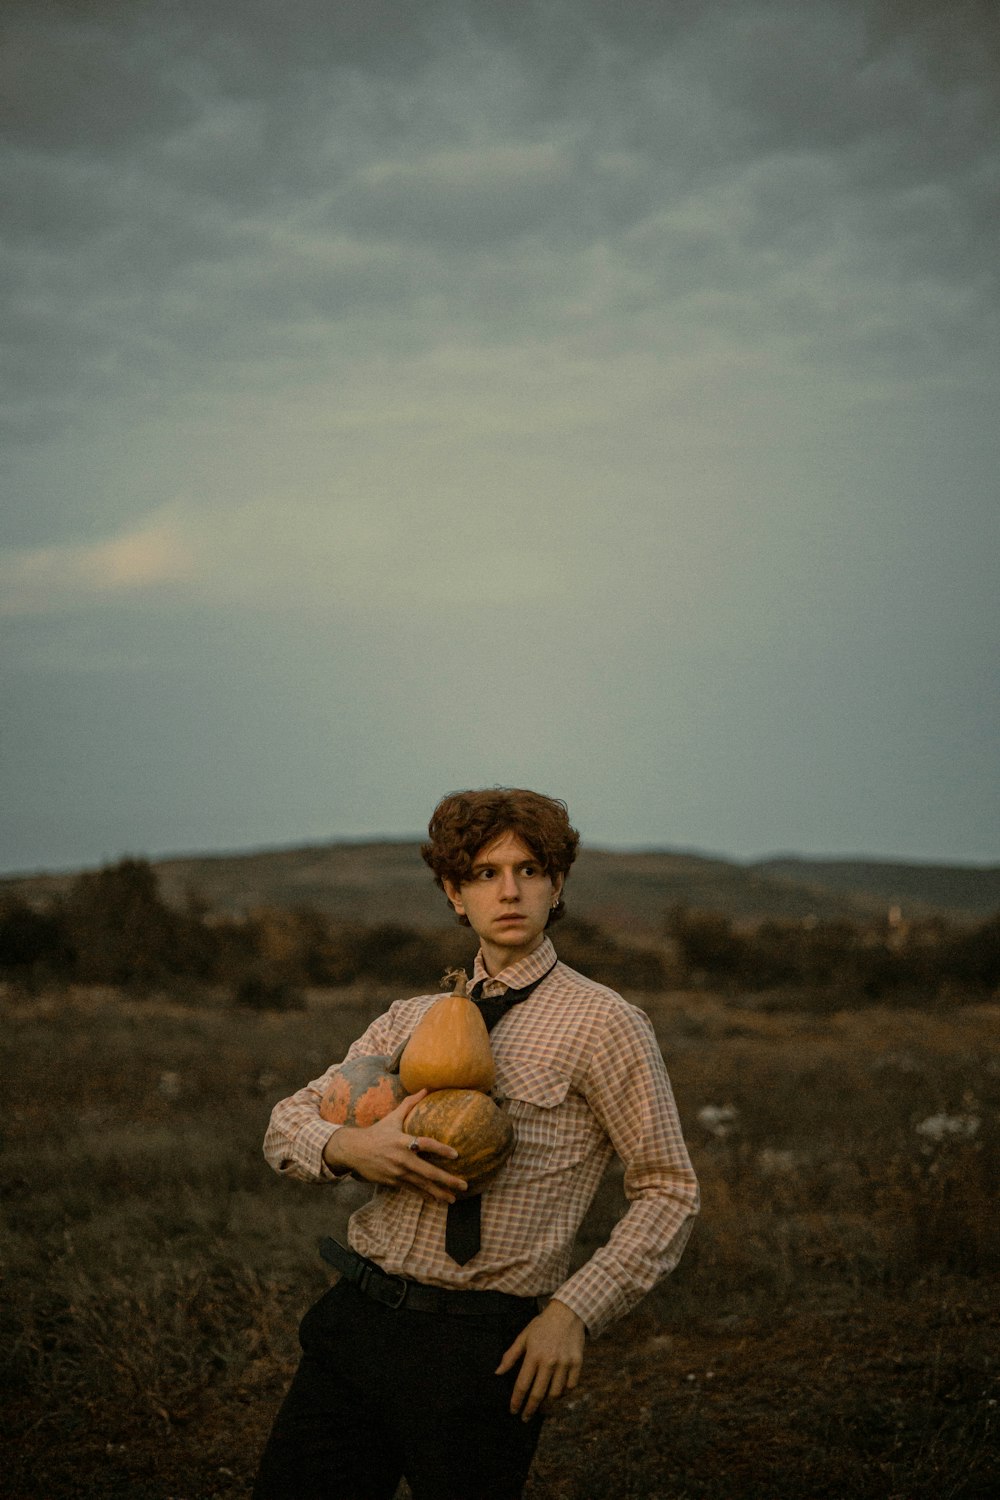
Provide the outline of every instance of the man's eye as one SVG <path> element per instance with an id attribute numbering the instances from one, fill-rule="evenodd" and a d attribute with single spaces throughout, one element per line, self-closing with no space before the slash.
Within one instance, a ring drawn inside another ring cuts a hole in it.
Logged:
<path id="1" fill-rule="evenodd" d="M 538 868 L 534 865 L 527 864 L 522 867 L 522 873 L 526 876 L 535 876 L 538 872 Z"/>

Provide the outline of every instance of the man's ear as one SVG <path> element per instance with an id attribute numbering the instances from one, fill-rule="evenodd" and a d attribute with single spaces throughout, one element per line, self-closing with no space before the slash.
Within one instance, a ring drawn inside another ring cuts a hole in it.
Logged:
<path id="1" fill-rule="evenodd" d="M 443 886 L 445 893 L 452 905 L 458 915 L 464 915 L 464 905 L 461 899 L 460 888 L 448 879 L 443 877 Z"/>

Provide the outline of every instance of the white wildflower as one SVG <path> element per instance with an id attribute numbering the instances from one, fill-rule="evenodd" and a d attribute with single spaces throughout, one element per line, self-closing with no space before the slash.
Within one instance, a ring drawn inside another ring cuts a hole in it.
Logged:
<path id="1" fill-rule="evenodd" d="M 757 1166 L 763 1176 L 778 1176 L 789 1175 L 795 1171 L 800 1162 L 800 1156 L 795 1151 L 764 1148 L 757 1155 Z"/>
<path id="2" fill-rule="evenodd" d="M 916 1075 L 923 1071 L 919 1058 L 914 1053 L 905 1050 L 888 1052 L 876 1058 L 871 1066 L 878 1071 L 897 1071 L 901 1073 Z"/>
<path id="3" fill-rule="evenodd" d="M 981 1119 L 977 1116 L 970 1114 L 949 1115 L 943 1112 L 927 1117 L 915 1126 L 915 1132 L 926 1140 L 940 1143 L 947 1139 L 968 1140 L 975 1137 L 981 1125 Z"/>
<path id="4" fill-rule="evenodd" d="M 183 1085 L 181 1073 L 173 1071 L 165 1071 L 161 1073 L 158 1085 L 158 1092 L 167 1099 L 177 1099 L 181 1094 Z"/>
<path id="5" fill-rule="evenodd" d="M 738 1126 L 738 1110 L 733 1106 L 706 1105 L 699 1109 L 697 1116 L 698 1122 L 711 1134 L 720 1140 L 728 1137 Z"/>

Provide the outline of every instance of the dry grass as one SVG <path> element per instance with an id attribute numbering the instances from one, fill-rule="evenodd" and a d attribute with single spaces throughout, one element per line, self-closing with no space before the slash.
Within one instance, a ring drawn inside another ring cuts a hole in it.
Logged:
<path id="1" fill-rule="evenodd" d="M 998 1451 L 998 1254 L 994 1206 L 1000 1073 L 995 1046 L 999 1008 L 768 1014 L 682 994 L 651 1005 L 704 1189 L 705 1213 L 679 1270 L 628 1320 L 591 1348 L 581 1392 L 547 1425 L 529 1492 L 533 1500 L 841 1497 L 912 1500 L 992 1495 L 1000 1478 Z M 335 1057 L 388 996 L 361 991 L 312 996 L 307 1012 L 276 1015 L 125 1000 L 108 991 L 6 1003 L 3 1203 L 5 1492 L 14 1500 L 80 1496 L 196 1500 L 245 1494 L 275 1406 L 294 1364 L 296 1319 L 328 1280 L 314 1249 L 320 1235 L 340 1230 L 361 1189 L 326 1192 L 279 1181 L 263 1164 L 259 1143 L 271 1103 Z M 580 1255 L 605 1235 L 622 1201 L 612 1174 L 581 1235 Z M 915 1127 L 936 1116 L 969 1123 L 920 1134 Z M 730 1121 L 701 1117 L 704 1106 L 733 1107 Z"/>

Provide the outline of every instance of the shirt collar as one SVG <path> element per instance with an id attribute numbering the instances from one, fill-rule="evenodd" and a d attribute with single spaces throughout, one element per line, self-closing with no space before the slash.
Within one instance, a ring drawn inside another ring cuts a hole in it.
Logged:
<path id="1" fill-rule="evenodd" d="M 542 943 L 532 953 L 503 969 L 495 976 L 489 975 L 483 962 L 481 950 L 476 956 L 473 973 L 473 983 L 482 980 L 491 985 L 498 984 L 508 988 L 519 989 L 542 977 L 556 961 L 556 953 L 550 938 L 544 937 Z"/>

